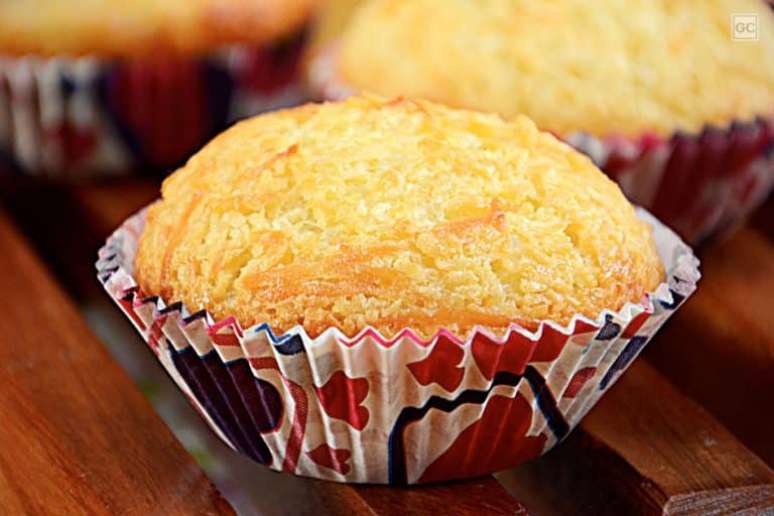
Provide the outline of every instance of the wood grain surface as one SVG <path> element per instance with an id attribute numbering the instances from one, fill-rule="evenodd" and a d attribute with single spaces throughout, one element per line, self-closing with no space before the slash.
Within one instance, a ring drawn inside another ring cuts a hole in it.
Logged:
<path id="1" fill-rule="evenodd" d="M 0 512 L 7 514 L 229 514 L 231 510 L 202 471 L 178 443 L 147 402 L 88 329 L 72 303 L 57 286 L 4 213 L 0 212 L 0 315 L 0 415 Z"/>
<path id="2" fill-rule="evenodd" d="M 451 514 L 476 514 L 476 508 L 494 499 L 493 513 L 511 514 L 526 511 L 536 514 L 702 514 L 735 510 L 774 511 L 774 477 L 770 468 L 773 417 L 771 407 L 774 355 L 771 309 L 774 255 L 766 216 L 760 217 L 732 238 L 702 252 L 704 278 L 696 295 L 689 300 L 640 358 L 609 392 L 568 439 L 543 458 L 498 476 L 516 501 L 491 479 L 405 490 L 371 486 L 359 487 L 311 481 L 307 492 L 318 514 L 356 513 L 373 514 L 418 514 L 439 511 Z M 88 187 L 55 189 L 46 195 L 61 216 L 42 224 L 24 190 L 10 200 L 15 216 L 76 299 L 102 295 L 91 281 L 93 254 L 106 235 L 127 216 L 157 196 L 158 186 L 154 180 L 131 180 Z M 63 252 L 62 241 L 74 227 L 84 245 Z"/>
<path id="3" fill-rule="evenodd" d="M 704 406 L 770 465 L 774 468 L 774 242 L 762 226 L 742 228 L 729 239 L 703 253 L 703 279 L 696 293 L 653 340 L 646 355 L 673 383 Z"/>
<path id="4" fill-rule="evenodd" d="M 560 508 L 549 506 L 546 512 L 570 514 L 588 513 L 583 507 L 594 508 L 593 513 L 616 514 L 626 513 L 647 514 L 725 514 L 741 510 L 774 510 L 774 472 L 699 405 L 682 395 L 659 373 L 645 361 L 637 360 L 587 416 L 566 442 L 540 460 L 503 474 L 501 478 L 528 508 L 546 508 L 546 500 L 559 499 L 567 492 L 574 496 Z"/>
<path id="5" fill-rule="evenodd" d="M 529 514 L 528 509 L 505 490 L 499 482 L 490 476 L 466 481 L 404 488 L 391 486 L 334 484 L 328 482 L 309 480 L 314 486 L 313 495 L 318 507 L 317 514 L 371 514 L 383 516 L 421 516 L 440 513 L 446 516 L 466 516 L 473 515 L 512 516 Z"/>

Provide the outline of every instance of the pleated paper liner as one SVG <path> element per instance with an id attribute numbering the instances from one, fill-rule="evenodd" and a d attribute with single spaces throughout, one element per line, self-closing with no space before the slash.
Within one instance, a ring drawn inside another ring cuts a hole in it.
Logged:
<path id="1" fill-rule="evenodd" d="M 166 170 L 181 163 L 219 132 L 236 120 L 264 111 L 295 104 L 303 100 L 299 77 L 300 54 L 306 37 L 303 31 L 280 43 L 270 46 L 233 45 L 201 57 L 157 57 L 126 59 L 73 58 L 0 57 L 0 170 L 66 180 L 97 176 L 122 174 L 139 170 Z"/>
<path id="2" fill-rule="evenodd" d="M 774 118 L 760 118 L 749 121 L 736 121 L 724 128 L 707 126 L 698 134 L 677 133 L 667 139 L 647 134 L 635 140 L 620 137 L 598 138 L 584 133 L 576 133 L 565 138 L 568 143 L 591 157 L 595 163 L 620 185 L 622 190 L 632 202 L 645 206 L 687 240 L 695 244 L 722 237 L 724 233 L 742 223 L 748 214 L 763 203 L 774 187 Z"/>
<path id="3" fill-rule="evenodd" d="M 697 134 L 678 133 L 666 138 L 647 133 L 637 138 L 618 136 L 600 138 L 584 133 L 557 136 L 588 156 L 617 183 L 632 202 L 647 209 L 693 246 L 720 238 L 742 223 L 748 214 L 763 203 L 774 187 L 774 112 L 756 120 L 735 121 L 726 127 L 707 126 Z M 338 49 L 335 43 L 320 50 L 309 59 L 306 78 L 315 97 L 328 100 L 339 100 L 353 94 L 354 90 L 343 82 L 337 72 Z"/>
<path id="4" fill-rule="evenodd" d="M 98 277 L 108 293 L 130 319 L 171 376 L 222 439 L 233 448 L 276 470 L 340 482 L 410 484 L 473 477 L 508 468 L 541 455 L 563 439 L 634 359 L 657 330 L 695 289 L 699 276 L 697 258 L 677 236 L 642 209 L 638 215 L 654 227 L 656 243 L 669 277 L 639 304 L 629 304 L 617 311 L 603 311 L 595 321 L 579 315 L 566 327 L 545 320 L 534 333 L 514 324 L 504 336 L 496 336 L 480 327 L 465 339 L 443 330 L 427 341 L 407 329 L 388 339 L 370 327 L 349 338 L 334 327 L 313 339 L 300 326 L 278 336 L 266 323 L 242 329 L 233 317 L 215 322 L 207 312 L 190 313 L 181 303 L 166 304 L 161 298 L 140 292 L 132 275 L 138 239 L 145 222 L 144 210 L 126 221 L 99 252 Z"/>

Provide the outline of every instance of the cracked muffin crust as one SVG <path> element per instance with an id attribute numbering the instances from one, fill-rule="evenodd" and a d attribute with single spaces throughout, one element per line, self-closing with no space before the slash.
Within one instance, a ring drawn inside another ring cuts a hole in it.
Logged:
<path id="1" fill-rule="evenodd" d="M 219 136 L 164 182 L 161 199 L 149 209 L 136 260 L 135 275 L 144 294 L 159 294 L 168 302 L 183 301 L 191 311 L 206 308 L 217 318 L 234 315 L 243 327 L 266 321 L 280 333 L 300 324 L 312 336 L 334 326 L 351 336 L 370 324 L 386 337 L 408 327 L 427 337 L 444 327 L 462 336 L 478 325 L 502 332 L 512 321 L 533 329 L 544 318 L 565 324 L 578 312 L 595 319 L 603 308 L 617 310 L 628 301 L 637 302 L 663 279 L 663 268 L 655 249 L 651 228 L 639 219 L 618 188 L 586 158 L 521 116 L 509 123 L 497 116 L 447 108 L 430 102 L 365 96 L 338 103 L 310 104 L 245 120 Z"/>

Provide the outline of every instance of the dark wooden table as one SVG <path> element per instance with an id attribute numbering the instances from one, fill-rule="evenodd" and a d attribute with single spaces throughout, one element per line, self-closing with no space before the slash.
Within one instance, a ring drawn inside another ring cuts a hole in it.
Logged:
<path id="1" fill-rule="evenodd" d="M 774 513 L 774 300 L 774 208 L 771 202 L 734 236 L 702 252 L 704 277 L 696 293 L 565 442 L 543 458 L 495 476 L 466 482 L 408 489 L 341 485 L 275 474 L 236 455 L 216 441 L 207 441 L 222 460 L 218 469 L 197 454 L 198 463 L 179 441 L 213 439 L 164 376 L 140 340 L 110 305 L 93 278 L 94 253 L 106 236 L 126 216 L 157 196 L 156 180 L 124 180 L 68 187 L 5 179 L 0 182 L 0 408 L 0 514 L 228 514 L 234 511 L 259 514 L 646 514 Z M 137 369 L 154 376 L 170 394 L 153 405 L 139 392 L 146 387 L 131 380 Z M 181 431 L 176 422 L 161 419 L 170 403 L 178 409 L 194 430 Z"/>

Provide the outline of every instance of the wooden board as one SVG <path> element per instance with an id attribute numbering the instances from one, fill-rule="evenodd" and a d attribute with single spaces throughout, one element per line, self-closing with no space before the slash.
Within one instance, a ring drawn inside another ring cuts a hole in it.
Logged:
<path id="1" fill-rule="evenodd" d="M 116 514 L 230 514 L 231 509 L 201 470 L 175 439 L 147 402 L 88 329 L 72 303 L 56 285 L 4 214 L 0 211 L 0 337 L 0 415 L 0 507 L 3 513 Z"/>
<path id="2" fill-rule="evenodd" d="M 503 474 L 501 478 L 527 507 L 546 508 L 546 500 L 560 500 L 561 513 L 572 514 L 588 513 L 583 508 L 593 508 L 593 513 L 686 514 L 726 513 L 747 509 L 774 509 L 774 472 L 695 402 L 684 397 L 651 366 L 641 360 L 635 362 L 583 421 L 570 438 L 542 459 Z"/>
<path id="3" fill-rule="evenodd" d="M 469 516 L 485 514 L 495 516 L 512 516 L 529 514 L 527 508 L 511 496 L 498 481 L 490 477 L 459 482 L 404 488 L 385 486 L 363 486 L 336 484 L 319 481 L 308 481 L 314 484 L 314 498 L 316 502 L 317 514 L 371 514 L 383 516 L 421 516 L 438 513 L 448 516 Z"/>

